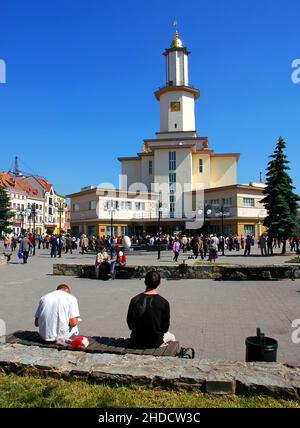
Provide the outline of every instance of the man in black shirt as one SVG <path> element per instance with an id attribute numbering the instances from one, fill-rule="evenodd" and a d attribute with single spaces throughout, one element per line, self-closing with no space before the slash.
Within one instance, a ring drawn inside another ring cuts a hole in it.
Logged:
<path id="1" fill-rule="evenodd" d="M 174 335 L 168 332 L 170 321 L 170 307 L 168 301 L 159 295 L 158 289 L 161 280 L 160 275 L 157 271 L 151 271 L 147 273 L 145 280 L 146 288 L 145 292 L 133 297 L 128 308 L 127 321 L 128 326 L 131 331 L 131 347 L 136 348 L 144 349 L 151 348 L 156 348 L 170 341 L 175 341 Z"/>

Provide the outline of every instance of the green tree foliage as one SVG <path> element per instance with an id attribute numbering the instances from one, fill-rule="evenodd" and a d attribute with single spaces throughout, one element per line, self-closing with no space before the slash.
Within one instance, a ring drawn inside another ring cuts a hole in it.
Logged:
<path id="1" fill-rule="evenodd" d="M 9 196 L 6 190 L 3 186 L 0 186 L 0 233 L 7 230 L 7 227 L 12 223 L 8 220 L 10 220 L 13 215 L 13 214 L 10 209 L 10 203 Z"/>
<path id="2" fill-rule="evenodd" d="M 293 192 L 294 188 L 292 181 L 287 171 L 289 171 L 289 162 L 284 152 L 286 145 L 285 141 L 280 137 L 270 161 L 267 168 L 267 178 L 266 182 L 267 186 L 264 190 L 265 197 L 262 201 L 268 213 L 264 221 L 264 225 L 268 228 L 268 234 L 279 239 L 283 244 L 282 254 L 286 253 L 286 240 L 290 237 L 299 233 L 299 226 L 297 218 L 297 211 L 299 207 L 299 203 L 300 199 L 298 195 Z"/>

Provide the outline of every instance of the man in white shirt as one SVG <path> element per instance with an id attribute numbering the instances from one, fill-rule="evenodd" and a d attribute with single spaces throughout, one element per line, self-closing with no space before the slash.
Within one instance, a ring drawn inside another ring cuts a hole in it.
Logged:
<path id="1" fill-rule="evenodd" d="M 41 298 L 35 315 L 35 326 L 39 328 L 39 334 L 44 341 L 57 341 L 57 339 L 68 339 L 74 335 L 79 335 L 78 327 L 79 309 L 77 299 L 69 293 L 71 293 L 70 287 L 64 284 L 60 284 L 56 290 L 45 295 Z"/>

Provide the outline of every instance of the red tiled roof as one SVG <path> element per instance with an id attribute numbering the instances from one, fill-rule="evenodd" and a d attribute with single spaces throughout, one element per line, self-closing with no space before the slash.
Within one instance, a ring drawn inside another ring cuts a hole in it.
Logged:
<path id="1" fill-rule="evenodd" d="M 39 196 L 39 194 L 38 190 L 29 185 L 24 179 L 12 176 L 8 173 L 4 172 L 0 174 L 0 186 L 7 188 L 18 190 L 20 190 L 26 193 L 27 195 L 32 196 Z"/>
<path id="2" fill-rule="evenodd" d="M 38 178 L 34 176 L 34 177 L 41 186 L 48 192 L 51 190 L 52 184 L 48 183 L 44 180 L 40 178 Z"/>

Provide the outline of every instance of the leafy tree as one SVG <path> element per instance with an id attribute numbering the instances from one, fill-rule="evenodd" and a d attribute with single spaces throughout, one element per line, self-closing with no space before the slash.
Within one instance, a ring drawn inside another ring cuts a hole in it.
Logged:
<path id="1" fill-rule="evenodd" d="M 299 226 L 297 218 L 297 211 L 300 199 L 298 195 L 293 192 L 294 188 L 292 181 L 287 171 L 289 171 L 289 162 L 284 152 L 286 145 L 285 141 L 280 137 L 270 161 L 267 168 L 267 178 L 266 182 L 267 186 L 264 190 L 265 197 L 262 201 L 268 213 L 264 221 L 264 225 L 268 228 L 268 234 L 274 238 L 278 238 L 283 243 L 282 254 L 286 253 L 286 240 L 290 237 L 299 233 Z"/>
<path id="2" fill-rule="evenodd" d="M 0 186 L 0 235 L 3 231 L 7 230 L 7 227 L 12 223 L 8 220 L 10 220 L 13 215 L 13 214 L 10 209 L 10 201 L 9 196 L 6 190 L 3 186 Z"/>

